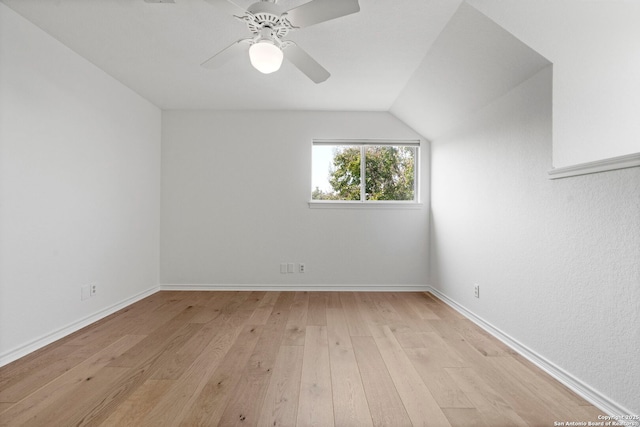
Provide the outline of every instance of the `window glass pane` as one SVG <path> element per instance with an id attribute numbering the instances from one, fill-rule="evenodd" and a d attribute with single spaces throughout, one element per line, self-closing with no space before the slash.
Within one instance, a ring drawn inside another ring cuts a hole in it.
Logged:
<path id="1" fill-rule="evenodd" d="M 415 147 L 393 146 L 365 146 L 365 184 L 366 200 L 414 200 Z"/>
<path id="2" fill-rule="evenodd" d="M 360 146 L 340 145 L 314 145 L 312 155 L 312 200 L 360 200 L 360 176 L 361 150 Z"/>

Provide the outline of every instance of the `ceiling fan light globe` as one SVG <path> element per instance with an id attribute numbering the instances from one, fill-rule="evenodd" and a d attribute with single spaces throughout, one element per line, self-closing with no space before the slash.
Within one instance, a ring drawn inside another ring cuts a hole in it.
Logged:
<path id="1" fill-rule="evenodd" d="M 254 43 L 249 50 L 249 55 L 252 66 L 262 73 L 267 74 L 277 71 L 281 66 L 283 59 L 283 53 L 281 49 L 269 42 L 263 42 Z"/>

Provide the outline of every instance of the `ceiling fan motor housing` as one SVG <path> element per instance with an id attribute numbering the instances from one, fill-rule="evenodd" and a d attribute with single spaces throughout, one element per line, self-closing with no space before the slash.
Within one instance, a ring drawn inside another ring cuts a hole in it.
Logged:
<path id="1" fill-rule="evenodd" d="M 267 28 L 271 30 L 271 36 L 274 38 L 281 38 L 287 35 L 290 29 L 292 28 L 288 21 L 282 17 L 282 10 L 275 2 L 265 1 L 261 1 L 251 5 L 247 10 L 249 13 L 245 16 L 241 18 L 246 22 L 247 26 L 252 33 L 256 35 L 264 34 L 264 29 Z"/>

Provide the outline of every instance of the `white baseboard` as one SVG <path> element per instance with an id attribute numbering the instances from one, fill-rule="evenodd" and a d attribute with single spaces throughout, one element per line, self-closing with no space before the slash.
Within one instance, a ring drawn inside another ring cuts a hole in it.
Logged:
<path id="1" fill-rule="evenodd" d="M 281 284 L 184 284 L 161 284 L 159 290 L 176 291 L 330 291 L 393 292 L 427 292 L 430 288 L 426 285 L 373 285 L 369 284 L 363 285 L 345 285 L 327 284 L 309 285 L 293 284 L 291 285 Z"/>
<path id="2" fill-rule="evenodd" d="M 609 415 L 614 416 L 623 416 L 632 414 L 632 412 L 609 398 L 539 354 L 518 341 L 490 323 L 486 321 L 435 288 L 428 286 L 428 292 L 430 292 L 454 309 L 476 324 L 490 334 L 508 346 L 586 400 Z"/>
<path id="3" fill-rule="evenodd" d="M 108 307 L 88 316 L 60 328 L 7 352 L 0 354 L 0 367 L 12 362 L 50 344 L 99 320 L 113 313 L 157 292 L 159 288 L 154 287 L 149 289 Z"/>

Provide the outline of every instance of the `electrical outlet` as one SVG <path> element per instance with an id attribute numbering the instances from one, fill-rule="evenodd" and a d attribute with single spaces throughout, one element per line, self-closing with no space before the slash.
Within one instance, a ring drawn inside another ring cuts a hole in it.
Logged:
<path id="1" fill-rule="evenodd" d="M 97 292 L 97 284 L 91 284 L 90 287 L 90 296 L 95 296 Z"/>
<path id="2" fill-rule="evenodd" d="M 305 273 L 306 271 L 306 265 L 303 263 L 299 263 L 299 267 L 298 272 L 301 273 Z"/>
<path id="3" fill-rule="evenodd" d="M 474 284 L 474 296 L 477 298 L 479 298 L 479 284 Z"/>
<path id="4" fill-rule="evenodd" d="M 285 263 L 281 263 L 280 266 L 280 273 L 282 274 L 286 274 L 287 272 L 287 264 Z"/>

